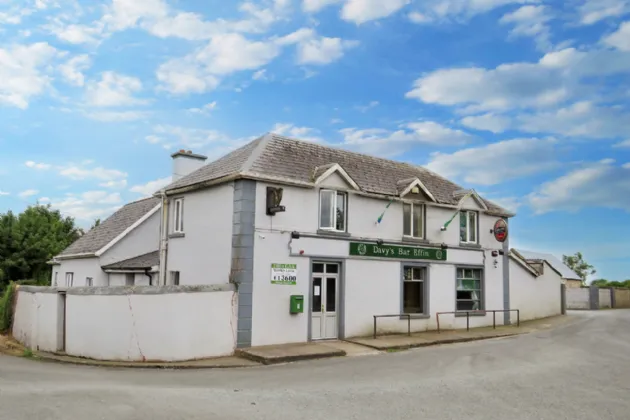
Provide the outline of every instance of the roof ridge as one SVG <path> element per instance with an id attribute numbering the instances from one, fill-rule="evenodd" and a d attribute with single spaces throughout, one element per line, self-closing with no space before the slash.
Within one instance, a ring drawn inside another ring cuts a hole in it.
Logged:
<path id="1" fill-rule="evenodd" d="M 272 137 L 272 136 L 269 132 L 261 136 L 248 143 L 259 142 L 254 148 L 247 159 L 241 167 L 241 170 L 238 172 L 244 173 L 249 172 L 256 161 L 262 154 Z"/>

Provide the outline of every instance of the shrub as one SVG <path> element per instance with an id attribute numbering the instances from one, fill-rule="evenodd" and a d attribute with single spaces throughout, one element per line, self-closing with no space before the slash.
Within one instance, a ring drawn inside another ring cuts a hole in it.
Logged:
<path id="1" fill-rule="evenodd" d="M 13 314 L 13 304 L 15 292 L 15 284 L 11 283 L 6 287 L 2 296 L 0 299 L 0 333 L 4 333 L 8 332 L 11 327 Z"/>

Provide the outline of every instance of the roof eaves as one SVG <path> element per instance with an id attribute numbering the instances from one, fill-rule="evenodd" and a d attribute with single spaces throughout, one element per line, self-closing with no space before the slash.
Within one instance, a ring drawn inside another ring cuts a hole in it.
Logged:
<path id="1" fill-rule="evenodd" d="M 509 253 L 509 256 L 520 265 L 524 268 L 531 274 L 535 277 L 539 277 L 540 273 L 529 264 L 523 257 L 523 256 L 513 249 L 511 249 Z"/>

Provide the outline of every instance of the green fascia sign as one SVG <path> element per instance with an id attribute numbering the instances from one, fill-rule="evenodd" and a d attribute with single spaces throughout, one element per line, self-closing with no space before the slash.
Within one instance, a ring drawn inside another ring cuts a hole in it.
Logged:
<path id="1" fill-rule="evenodd" d="M 375 243 L 350 242 L 349 247 L 349 254 L 353 256 L 372 257 L 415 260 L 426 260 L 447 261 L 447 250 L 438 248 L 423 248 L 407 246 L 389 245 L 379 245 Z"/>

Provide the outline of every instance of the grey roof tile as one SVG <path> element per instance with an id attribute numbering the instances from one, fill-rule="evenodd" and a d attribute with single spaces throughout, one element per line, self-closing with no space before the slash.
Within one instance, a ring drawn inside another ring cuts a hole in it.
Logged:
<path id="1" fill-rule="evenodd" d="M 155 197 L 151 197 L 137 201 L 125 205 L 104 221 L 84 235 L 59 254 L 59 256 L 88 253 L 94 253 L 109 243 L 160 203 L 160 199 Z"/>
<path id="2" fill-rule="evenodd" d="M 207 165 L 166 187 L 167 192 L 180 188 L 215 180 L 228 175 L 233 175 L 270 177 L 275 179 L 308 183 L 313 183 L 313 174 L 334 163 L 339 164 L 358 185 L 362 191 L 397 197 L 400 181 L 418 178 L 435 198 L 437 202 L 442 204 L 457 205 L 459 200 L 453 194 L 464 188 L 425 168 L 407 163 L 385 159 L 309 142 L 288 138 L 271 133 L 249 143 L 218 160 Z M 490 211 L 499 214 L 509 216 L 514 214 L 487 200 L 483 199 Z"/>
<path id="3" fill-rule="evenodd" d="M 131 258 L 118 262 L 113 263 L 102 267 L 104 269 L 147 269 L 159 265 L 159 251 L 156 250 L 152 252 Z"/>

